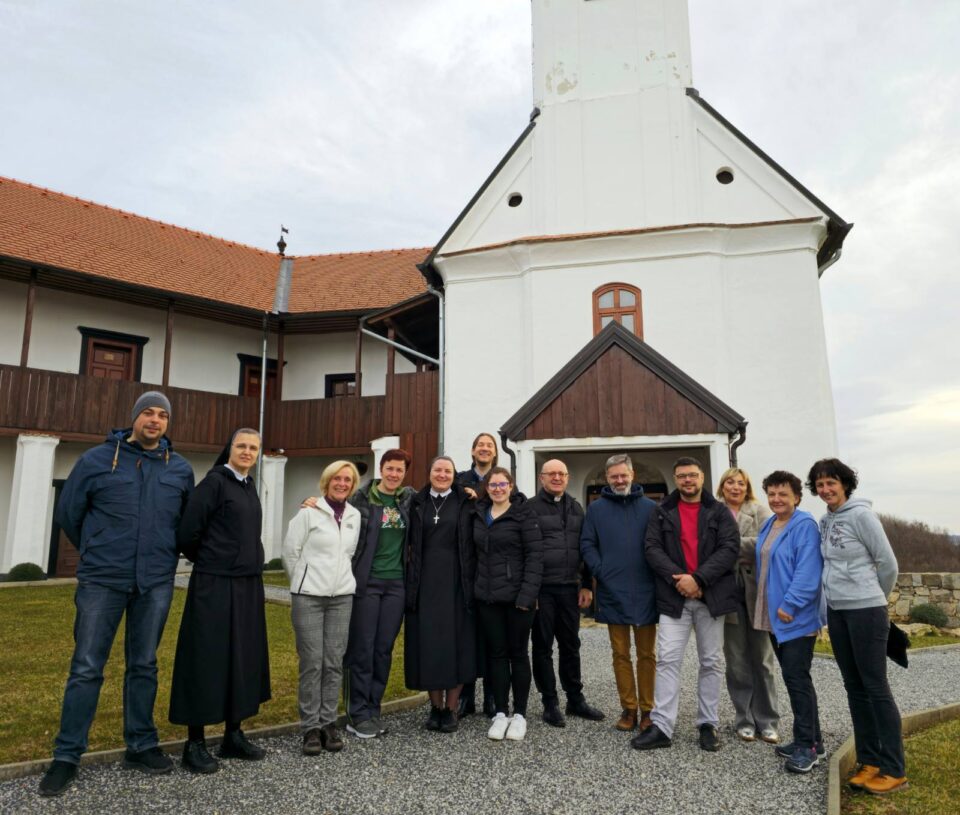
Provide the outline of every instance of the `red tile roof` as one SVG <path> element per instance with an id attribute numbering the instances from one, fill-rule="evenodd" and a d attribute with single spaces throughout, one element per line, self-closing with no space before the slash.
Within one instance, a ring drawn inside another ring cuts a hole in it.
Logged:
<path id="1" fill-rule="evenodd" d="M 279 255 L 116 209 L 0 176 L 0 255 L 111 280 L 263 311 L 272 310 Z M 423 292 L 427 286 L 415 265 L 425 257 L 429 249 L 405 249 L 384 251 L 295 257 L 289 305 L 290 313 L 379 309 Z"/>

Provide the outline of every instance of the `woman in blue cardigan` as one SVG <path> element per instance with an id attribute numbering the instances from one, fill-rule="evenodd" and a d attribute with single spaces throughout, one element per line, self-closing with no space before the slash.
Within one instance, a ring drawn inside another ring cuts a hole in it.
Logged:
<path id="1" fill-rule="evenodd" d="M 821 588 L 822 560 L 818 525 L 811 514 L 797 509 L 802 497 L 802 483 L 798 477 L 786 471 L 775 471 L 764 479 L 762 485 L 773 514 L 760 529 L 756 549 L 758 591 L 754 627 L 769 632 L 788 693 L 794 718 L 792 743 L 778 747 L 777 752 L 786 758 L 785 769 L 797 773 L 808 773 L 818 762 L 823 752 L 816 693 L 810 673 L 816 636 L 824 622 Z"/>

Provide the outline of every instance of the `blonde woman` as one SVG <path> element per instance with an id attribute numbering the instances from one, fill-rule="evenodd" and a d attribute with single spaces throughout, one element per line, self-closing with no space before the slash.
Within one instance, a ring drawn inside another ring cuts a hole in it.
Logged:
<path id="1" fill-rule="evenodd" d="M 767 632 L 755 628 L 755 613 L 757 590 L 755 547 L 760 528 L 770 516 L 770 512 L 757 499 L 748 474 L 740 468 L 730 468 L 721 475 L 716 496 L 723 502 L 738 524 L 741 540 L 740 553 L 736 566 L 738 610 L 727 617 L 724 633 L 724 648 L 727 688 L 735 709 L 735 730 L 741 740 L 749 742 L 759 738 L 766 742 L 775 744 L 779 742 L 779 716 L 775 677 L 775 656 Z"/>
<path id="2" fill-rule="evenodd" d="M 335 725 L 342 680 L 342 664 L 347 645 L 355 582 L 350 562 L 359 542 L 360 512 L 347 502 L 359 485 L 359 473 L 352 462 L 340 460 L 325 467 L 319 482 L 321 497 L 314 506 L 303 507 L 290 522 L 282 550 L 283 565 L 291 584 L 292 620 L 300 662 L 298 700 L 305 755 L 317 755 L 323 750 L 337 752 L 343 748 L 342 737 Z"/>

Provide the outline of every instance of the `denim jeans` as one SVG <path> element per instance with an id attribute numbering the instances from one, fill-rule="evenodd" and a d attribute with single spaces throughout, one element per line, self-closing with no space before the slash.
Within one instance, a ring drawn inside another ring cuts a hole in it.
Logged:
<path id="1" fill-rule="evenodd" d="M 781 668 L 783 679 L 787 689 L 794 718 L 793 729 L 793 743 L 808 748 L 813 748 L 822 742 L 819 719 L 817 694 L 810 673 L 816 639 L 814 636 L 803 636 L 779 644 L 773 634 L 769 634 L 769 639 Z"/>
<path id="2" fill-rule="evenodd" d="M 881 773 L 898 778 L 905 775 L 904 755 L 901 728 L 901 717 L 887 680 L 886 647 L 889 630 L 888 610 L 885 605 L 870 608 L 839 610 L 828 607 L 829 635 L 846 690 L 853 727 L 858 762 L 879 767 Z"/>
<path id="3" fill-rule="evenodd" d="M 55 742 L 54 758 L 76 764 L 87 748 L 89 730 L 94 718 L 103 681 L 103 671 L 122 617 L 126 611 L 124 684 L 123 691 L 124 741 L 131 751 L 138 752 L 157 746 L 159 739 L 152 715 L 157 689 L 156 650 L 162 635 L 172 598 L 173 586 L 172 580 L 142 593 L 136 589 L 120 590 L 85 582 L 78 583 L 75 597 L 76 615 L 74 627 L 75 647 L 63 701 L 60 729 Z"/>

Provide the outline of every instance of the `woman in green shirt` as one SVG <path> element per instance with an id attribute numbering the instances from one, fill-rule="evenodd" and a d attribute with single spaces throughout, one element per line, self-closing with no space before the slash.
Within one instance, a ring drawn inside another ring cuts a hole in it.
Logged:
<path id="1" fill-rule="evenodd" d="M 348 712 L 347 731 L 361 738 L 373 738 L 387 731 L 380 721 L 380 707 L 391 668 L 393 646 L 403 620 L 405 596 L 404 575 L 410 502 L 415 492 L 412 488 L 401 486 L 411 461 L 409 453 L 401 449 L 392 449 L 384 453 L 380 461 L 380 478 L 357 492 L 350 501 L 361 513 L 361 527 L 358 545 L 352 563 L 357 585 L 353 605 L 348 646 L 345 658 L 345 696 Z"/>

